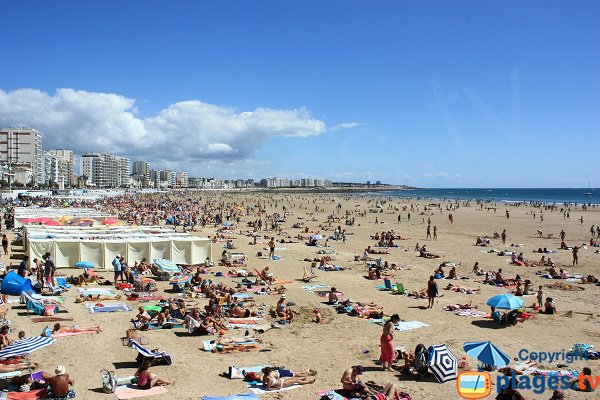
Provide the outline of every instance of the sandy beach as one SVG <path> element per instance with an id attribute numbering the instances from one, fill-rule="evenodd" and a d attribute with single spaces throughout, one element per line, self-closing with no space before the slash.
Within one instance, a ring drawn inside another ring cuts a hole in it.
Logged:
<path id="1" fill-rule="evenodd" d="M 262 236 L 254 246 L 252 237 L 238 234 L 252 230 L 246 223 L 262 217 L 252 213 L 242 215 L 233 235 L 234 251 L 245 253 L 249 257 L 248 269 L 269 267 L 279 280 L 286 281 L 286 297 L 298 314 L 293 323 L 282 325 L 258 335 L 267 351 L 226 354 L 202 352 L 202 341 L 216 337 L 188 336 L 183 329 L 166 329 L 142 332 L 149 341 L 148 348 L 168 351 L 174 359 L 173 365 L 152 367 L 152 372 L 176 381 L 161 398 L 170 399 L 198 399 L 205 395 L 224 395 L 249 392 L 244 382 L 223 377 L 229 366 L 277 365 L 294 370 L 316 369 L 316 383 L 293 390 L 260 395 L 265 399 L 318 399 L 317 391 L 341 388 L 340 379 L 344 370 L 359 363 L 366 368 L 362 381 L 374 381 L 381 385 L 391 381 L 415 399 L 458 399 L 455 381 L 441 384 L 432 379 L 418 381 L 396 372 L 384 372 L 376 362 L 379 357 L 379 338 L 383 328 L 365 319 L 336 313 L 333 307 L 322 304 L 324 299 L 302 288 L 308 284 L 299 280 L 309 262 L 303 260 L 321 257 L 319 250 L 332 251 L 332 264 L 347 267 L 344 271 L 315 271 L 318 276 L 310 285 L 326 285 L 344 293 L 344 298 L 381 305 L 387 315 L 398 313 L 403 321 L 422 321 L 427 326 L 394 334 L 394 346 L 413 350 L 417 344 L 431 345 L 446 344 L 457 358 L 466 357 L 471 367 L 476 367 L 477 361 L 465 355 L 461 345 L 469 341 L 491 341 L 514 359 L 522 348 L 531 351 L 563 351 L 580 342 L 600 346 L 600 287 L 593 284 L 582 284 L 544 278 L 535 274 L 543 267 L 516 266 L 510 263 L 510 257 L 487 252 L 492 249 L 522 252 L 525 258 L 537 262 L 543 255 L 533 251 L 542 248 L 556 250 L 550 256 L 557 267 L 571 274 L 599 276 L 600 248 L 589 246 L 591 225 L 600 225 L 600 208 L 571 207 L 570 218 L 566 219 L 557 211 L 544 210 L 540 221 L 540 208 L 493 203 L 483 205 L 443 202 L 425 213 L 424 205 L 441 202 L 378 197 L 385 200 L 376 208 L 375 199 L 356 195 L 318 194 L 216 193 L 194 193 L 201 204 L 208 199 L 245 208 L 260 203 L 269 214 L 287 212 L 281 235 L 268 231 L 256 232 Z M 33 354 L 30 358 L 40 364 L 40 369 L 50 371 L 62 363 L 75 382 L 79 399 L 115 398 L 114 394 L 102 394 L 100 369 L 114 370 L 119 377 L 134 375 L 136 352 L 120 343 L 136 311 L 90 315 L 83 305 L 74 303 L 77 288 L 73 287 L 65 295 L 64 305 L 73 321 L 64 323 L 85 326 L 100 324 L 104 331 L 98 334 L 58 338 L 55 344 Z M 470 274 L 476 261 L 486 272 L 502 269 L 506 278 L 520 277 L 531 280 L 535 289 L 544 284 L 544 297 L 553 297 L 558 314 L 545 316 L 528 308 L 536 302 L 536 296 L 523 296 L 525 311 L 534 313 L 534 318 L 513 326 L 501 327 L 491 319 L 462 317 L 441 308 L 448 305 L 469 302 L 488 313 L 487 298 L 512 290 L 481 283 L 483 277 Z M 391 230 L 407 239 L 394 241 L 400 248 L 390 248 L 387 254 L 370 256 L 403 267 L 392 271 L 391 282 L 400 282 L 411 292 L 426 288 L 428 279 L 442 261 L 457 263 L 458 280 L 437 280 L 441 295 L 432 309 L 427 309 L 427 299 L 415 299 L 376 289 L 384 280 L 366 280 L 367 270 L 363 262 L 354 260 L 368 247 L 377 245 L 370 235 Z M 258 251 L 267 254 L 269 237 L 282 238 L 320 234 L 327 239 L 339 224 L 346 232 L 346 241 L 327 240 L 328 247 L 312 247 L 297 239 L 297 243 L 278 243 L 275 253 L 279 261 L 257 256 Z M 18 304 L 9 304 L 8 318 L 12 321 L 12 338 L 22 329 L 28 336 L 39 335 L 46 323 L 32 323 Z M 572 267 L 572 251 L 559 249 L 561 229 L 566 233 L 566 244 L 581 246 L 578 266 Z M 266 310 L 275 306 L 278 295 L 255 295 L 256 302 Z M 598 361 L 578 361 L 568 366 L 579 371 L 588 364 L 598 374 Z M 441 258 L 423 259 L 415 249 L 417 242 Z M 449 283 L 480 291 L 472 295 L 444 289 Z M 426 239 L 428 217 L 437 229 L 437 240 Z M 212 243 L 213 260 L 217 264 L 225 242 Z M 526 399 L 549 399 L 552 391 L 538 395 L 523 390 Z M 206 227 L 193 233 L 199 236 L 215 236 L 216 227 Z M 590 394 L 568 391 L 567 399 L 592 399 Z M 320 307 L 323 320 L 321 324 L 311 323 L 312 311 Z M 489 247 L 475 246 L 478 235 L 491 238 Z M 10 265 L 18 266 L 20 249 L 14 246 Z M 211 276 L 214 280 L 233 286 L 236 278 Z M 159 293 L 169 298 L 167 282 L 159 282 Z M 79 270 L 61 268 L 58 275 L 77 275 Z M 506 245 L 493 234 L 507 232 Z M 346 212 L 355 222 L 353 226 L 345 226 Z M 227 271 L 226 267 L 214 266 L 211 273 Z M 103 276 L 112 280 L 111 271 L 98 271 Z M 209 299 L 194 299 L 195 303 L 205 306 Z M 555 370 L 558 361 L 542 367 Z M 458 208 L 448 211 L 449 204 L 458 204 Z M 330 215 L 341 219 L 327 222 Z M 140 303 L 130 302 L 134 311 Z M 236 335 L 243 336 L 243 328 Z"/>

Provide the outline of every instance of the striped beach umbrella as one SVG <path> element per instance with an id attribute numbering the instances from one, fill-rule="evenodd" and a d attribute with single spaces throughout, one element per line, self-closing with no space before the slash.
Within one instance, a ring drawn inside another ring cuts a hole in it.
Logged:
<path id="1" fill-rule="evenodd" d="M 183 285 L 190 281 L 191 281 L 192 276 L 190 275 L 178 275 L 180 276 L 175 276 L 169 280 L 169 284 L 172 285 Z"/>
<path id="2" fill-rule="evenodd" d="M 42 348 L 50 345 L 54 343 L 55 339 L 49 337 L 39 336 L 31 337 L 14 342 L 0 351 L 0 359 L 3 359 L 20 356 L 25 356 L 33 352 Z"/>
<path id="3" fill-rule="evenodd" d="M 490 342 L 470 342 L 464 343 L 463 348 L 466 353 L 470 356 L 486 364 L 494 366 L 501 367 L 508 365 L 510 362 L 510 357 Z"/>
<path id="4" fill-rule="evenodd" d="M 441 383 L 457 379 L 458 373 L 457 374 L 458 361 L 456 357 L 452 354 L 445 344 L 432 346 L 428 347 L 429 361 L 429 368 L 438 381 Z"/>

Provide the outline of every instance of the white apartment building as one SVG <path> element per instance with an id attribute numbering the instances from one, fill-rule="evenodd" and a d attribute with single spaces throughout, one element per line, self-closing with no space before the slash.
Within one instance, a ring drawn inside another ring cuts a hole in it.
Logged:
<path id="1" fill-rule="evenodd" d="M 75 183 L 76 178 L 75 177 L 74 166 L 75 168 L 74 159 L 74 155 L 73 151 L 64 149 L 54 149 L 49 151 L 47 152 L 59 159 L 59 177 L 62 178 L 64 177 L 64 183 L 65 187 L 72 187 Z"/>
<path id="2" fill-rule="evenodd" d="M 189 174 L 186 172 L 178 171 L 176 174 L 176 186 L 180 188 L 188 188 L 189 186 Z"/>
<path id="3" fill-rule="evenodd" d="M 86 184 L 104 188 L 130 187 L 130 159 L 105 153 L 104 154 L 94 153 L 86 153 L 81 156 L 81 175 L 86 176 Z"/>
<path id="4" fill-rule="evenodd" d="M 8 165 L 11 170 L 13 165 L 17 167 L 18 171 L 14 170 L 14 180 L 23 184 L 32 183 L 36 185 L 41 182 L 42 168 L 42 138 L 40 133 L 37 129 L 21 128 L 2 128 L 0 131 L 0 160 Z"/>
<path id="5" fill-rule="evenodd" d="M 136 182 L 138 186 L 146 188 L 150 186 L 151 176 L 150 164 L 145 161 L 134 161 L 132 165 L 132 172 L 133 178 Z"/>

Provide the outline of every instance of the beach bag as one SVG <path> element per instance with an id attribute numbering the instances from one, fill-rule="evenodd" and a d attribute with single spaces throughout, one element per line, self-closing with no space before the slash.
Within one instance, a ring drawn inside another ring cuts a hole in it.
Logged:
<path id="1" fill-rule="evenodd" d="M 117 383 L 115 375 L 113 371 L 109 371 L 104 369 L 102 371 L 101 369 L 102 381 L 102 387 L 104 392 L 107 393 L 114 393 L 116 389 L 117 385 Z"/>
<path id="2" fill-rule="evenodd" d="M 41 336 L 46 337 L 50 337 L 52 334 L 52 329 L 50 329 L 47 325 L 42 331 Z"/>
<path id="3" fill-rule="evenodd" d="M 229 379 L 244 379 L 243 371 L 239 368 L 234 366 L 230 366 L 232 367 L 229 367 L 228 374 Z"/>

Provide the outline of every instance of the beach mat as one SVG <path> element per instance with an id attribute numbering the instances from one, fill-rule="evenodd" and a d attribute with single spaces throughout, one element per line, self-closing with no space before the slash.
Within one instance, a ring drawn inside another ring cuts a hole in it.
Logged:
<path id="1" fill-rule="evenodd" d="M 348 398 L 340 394 L 335 390 L 323 390 L 325 391 L 320 391 L 316 393 L 318 396 L 322 397 L 327 396 L 328 399 L 333 400 L 348 400 Z"/>
<path id="2" fill-rule="evenodd" d="M 86 305 L 86 307 L 90 313 L 107 313 L 116 312 L 131 311 L 130 307 L 123 303 L 117 302 L 113 302 L 111 303 L 99 303 Z M 102 304 L 101 308 L 95 304 Z"/>
<path id="3" fill-rule="evenodd" d="M 73 321 L 73 318 L 67 318 L 52 316 L 43 316 L 41 317 L 35 317 L 30 319 L 30 321 L 34 323 L 47 322 L 71 321 Z"/>
<path id="4" fill-rule="evenodd" d="M 271 393 L 286 391 L 297 389 L 301 387 L 303 385 L 296 385 L 276 390 L 267 390 L 265 386 L 263 384 L 259 384 L 261 385 L 249 386 L 249 389 L 254 393 L 260 395 L 260 394 Z"/>
<path id="5" fill-rule="evenodd" d="M 102 295 L 111 296 L 115 296 L 118 295 L 111 290 L 113 289 L 105 288 L 79 288 L 78 290 L 80 295 Z"/>
<path id="6" fill-rule="evenodd" d="M 249 393 L 245 394 L 238 394 L 226 396 L 204 396 L 200 399 L 202 400 L 258 400 L 259 398 L 253 393 Z"/>
<path id="7" fill-rule="evenodd" d="M 38 389 L 40 390 L 35 390 L 27 392 L 19 392 L 15 391 L 9 392 L 0 392 L 0 400 L 32 400 L 47 399 L 47 389 Z"/>
<path id="8" fill-rule="evenodd" d="M 95 334 L 99 333 L 95 330 L 88 330 L 90 331 L 72 332 L 65 332 L 55 333 L 50 336 L 54 338 L 73 336 L 87 334 Z"/>
<path id="9" fill-rule="evenodd" d="M 125 386 L 119 386 L 114 392 L 119 400 L 124 400 L 145 397 L 159 395 L 163 395 L 169 392 L 165 387 L 161 386 L 155 386 L 149 390 L 140 389 L 136 386 L 130 385 Z"/>
<path id="10" fill-rule="evenodd" d="M 430 326 L 420 321 L 399 321 L 395 326 L 395 331 L 408 331 L 420 328 Z M 381 319 L 369 319 L 372 323 L 383 326 L 387 320 Z"/>

